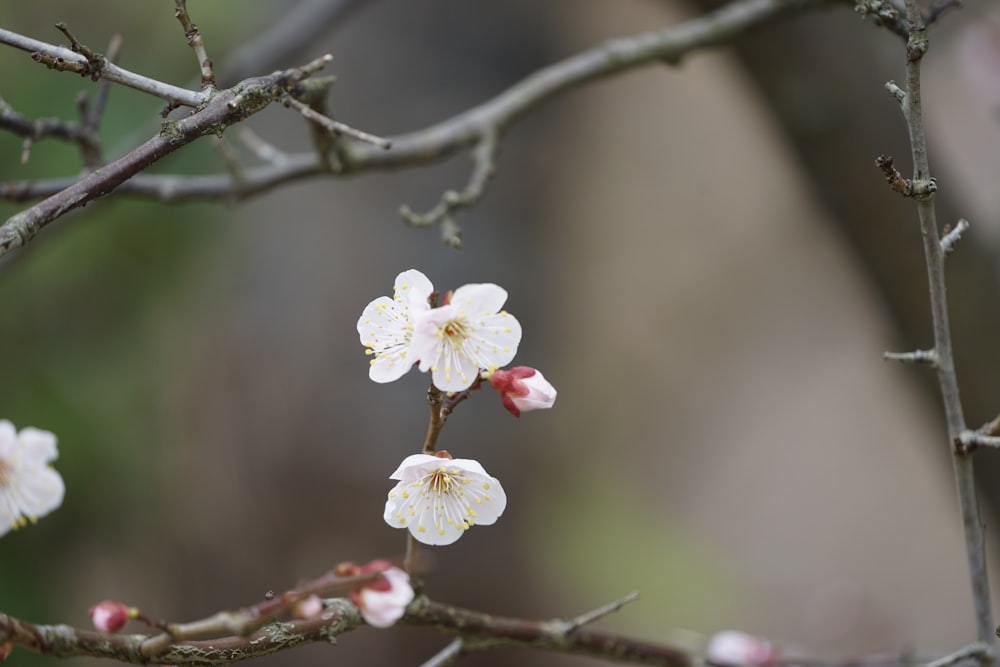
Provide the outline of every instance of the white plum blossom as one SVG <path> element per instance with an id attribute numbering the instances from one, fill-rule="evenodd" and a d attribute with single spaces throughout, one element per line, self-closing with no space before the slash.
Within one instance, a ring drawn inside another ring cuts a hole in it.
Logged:
<path id="1" fill-rule="evenodd" d="M 519 366 L 506 370 L 496 370 L 490 377 L 490 384 L 501 393 L 503 403 L 506 409 L 516 417 L 523 411 L 527 411 L 551 408 L 554 404 L 557 394 L 556 390 L 544 377 L 540 371 L 530 367 Z"/>
<path id="2" fill-rule="evenodd" d="M 490 372 L 507 364 L 514 358 L 523 331 L 516 318 L 501 309 L 507 298 L 507 292 L 497 285 L 490 283 L 465 285 L 455 290 L 447 304 L 416 315 L 410 353 L 419 360 L 421 371 L 432 371 L 433 384 L 442 391 L 461 391 L 472 385 L 479 376 L 480 368 Z"/>
<path id="3" fill-rule="evenodd" d="M 381 570 L 380 576 L 351 592 L 350 599 L 358 607 L 367 623 L 375 628 L 386 628 L 391 626 L 403 616 L 407 607 L 415 595 L 408 574 L 400 568 L 392 566 L 387 561 L 373 561 L 359 569 L 358 573 L 363 574 L 377 570 Z"/>
<path id="4" fill-rule="evenodd" d="M 772 667 L 780 657 L 780 650 L 767 639 L 736 630 L 726 630 L 717 633 L 711 637 L 706 648 L 705 657 L 708 663 L 724 667 Z"/>
<path id="5" fill-rule="evenodd" d="M 18 433 L 10 420 L 0 420 L 0 537 L 12 529 L 20 528 L 29 521 L 33 522 L 57 508 L 63 500 L 65 489 L 61 476 L 49 464 L 58 456 L 55 434 L 31 427 L 24 428 Z"/>
<path id="6" fill-rule="evenodd" d="M 453 459 L 444 451 L 436 455 L 418 454 L 408 456 L 390 477 L 399 482 L 390 492 L 385 506 L 384 519 L 392 527 L 407 528 L 416 540 L 428 545 L 447 545 L 455 542 L 473 525 L 491 525 L 500 517 L 506 507 L 506 495 L 498 480 L 487 473 L 479 462 L 469 459 Z"/>
<path id="7" fill-rule="evenodd" d="M 393 298 L 382 296 L 369 303 L 358 320 L 357 327 L 361 342 L 366 348 L 366 354 L 372 355 L 369 371 L 370 380 L 381 383 L 391 382 L 398 379 L 408 371 L 418 359 L 410 353 L 411 340 L 414 327 L 414 320 L 417 315 L 430 309 L 429 298 L 434 291 L 431 283 L 424 274 L 412 269 L 400 273 L 395 281 Z"/>

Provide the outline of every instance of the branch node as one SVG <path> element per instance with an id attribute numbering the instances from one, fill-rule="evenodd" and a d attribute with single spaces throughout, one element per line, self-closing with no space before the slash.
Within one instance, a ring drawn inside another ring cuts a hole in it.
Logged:
<path id="1" fill-rule="evenodd" d="M 899 171 L 894 167 L 894 157 L 881 155 L 875 159 L 875 163 L 882 173 L 891 189 L 905 197 L 909 197 L 913 195 L 913 183 L 909 179 L 905 179 Z"/>
<path id="2" fill-rule="evenodd" d="M 926 364 L 936 368 L 938 364 L 937 354 L 933 348 L 928 350 L 918 350 L 911 352 L 905 352 L 901 353 L 895 352 L 883 352 L 883 361 L 894 361 L 905 364 Z"/>
<path id="3" fill-rule="evenodd" d="M 969 229 L 970 223 L 964 218 L 958 220 L 954 229 L 945 229 L 945 234 L 939 242 L 942 253 L 947 254 L 953 250 L 955 245 L 965 231 Z"/>
<path id="4" fill-rule="evenodd" d="M 900 105 L 905 105 L 906 99 L 906 92 L 893 81 L 889 80 L 885 85 L 886 90 L 895 98 Z"/>
<path id="5" fill-rule="evenodd" d="M 191 20 L 186 7 L 186 0 L 175 0 L 176 7 L 175 16 L 180 22 L 184 30 L 188 45 L 192 48 L 198 60 L 201 76 L 202 91 L 214 90 L 216 86 L 212 60 L 208 57 L 199 28 Z"/>
<path id="6" fill-rule="evenodd" d="M 104 68 L 105 59 L 101 54 L 93 52 L 90 48 L 78 41 L 68 28 L 66 22 L 59 22 L 54 25 L 69 40 L 72 51 L 80 54 L 86 58 L 87 62 L 87 72 L 81 72 L 82 75 L 89 75 L 93 81 L 98 81 Z"/>

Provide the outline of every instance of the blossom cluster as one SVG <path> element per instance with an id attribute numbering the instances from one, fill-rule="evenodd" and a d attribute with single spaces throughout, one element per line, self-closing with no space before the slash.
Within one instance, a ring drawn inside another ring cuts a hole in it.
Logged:
<path id="1" fill-rule="evenodd" d="M 369 377 L 379 383 L 395 381 L 417 364 L 420 371 L 431 372 L 433 385 L 440 391 L 452 393 L 477 388 L 482 379 L 499 392 L 505 408 L 518 418 L 522 412 L 553 407 L 557 392 L 538 370 L 523 366 L 503 369 L 515 356 L 522 334 L 520 321 L 503 309 L 508 292 L 493 283 L 468 284 L 446 294 L 439 305 L 434 304 L 436 293 L 430 280 L 421 272 L 411 269 L 397 275 L 393 297 L 382 296 L 367 304 L 356 327 L 367 354 L 371 356 Z M 433 455 L 425 453 L 408 456 L 389 478 L 398 482 L 388 495 L 383 518 L 391 527 L 406 528 L 415 539 L 428 545 L 446 545 L 455 542 L 472 526 L 494 524 L 506 508 L 506 495 L 498 480 L 488 474 L 480 463 L 471 459 L 455 459 L 445 451 Z"/>
<path id="2" fill-rule="evenodd" d="M 517 416 L 523 411 L 552 407 L 557 392 L 536 369 L 520 366 L 506 371 L 500 369 L 513 360 L 522 336 L 521 325 L 515 317 L 503 309 L 508 294 L 504 289 L 492 283 L 468 284 L 448 293 L 437 307 L 432 307 L 433 285 L 423 273 L 412 269 L 400 273 L 396 278 L 393 297 L 382 296 L 369 303 L 356 324 L 360 339 L 371 357 L 369 375 L 373 381 L 383 383 L 399 379 L 416 364 L 421 372 L 431 371 L 433 385 L 445 393 L 467 390 L 484 377 L 502 394 L 505 407 Z"/>

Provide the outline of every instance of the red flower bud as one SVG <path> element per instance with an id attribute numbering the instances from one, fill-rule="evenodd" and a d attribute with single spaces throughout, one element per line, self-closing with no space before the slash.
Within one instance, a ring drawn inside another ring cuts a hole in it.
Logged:
<path id="1" fill-rule="evenodd" d="M 531 367 L 520 366 L 505 370 L 498 370 L 493 372 L 490 378 L 491 385 L 501 393 L 504 407 L 516 417 L 523 411 L 551 408 L 555 401 L 557 393 L 555 389 L 544 377 L 539 371 Z"/>
<path id="2" fill-rule="evenodd" d="M 134 611 L 127 606 L 121 603 L 107 600 L 99 603 L 93 607 L 90 608 L 89 613 L 94 627 L 99 631 L 107 633 L 114 633 L 120 630 L 127 623 L 130 618 L 134 617 Z"/>

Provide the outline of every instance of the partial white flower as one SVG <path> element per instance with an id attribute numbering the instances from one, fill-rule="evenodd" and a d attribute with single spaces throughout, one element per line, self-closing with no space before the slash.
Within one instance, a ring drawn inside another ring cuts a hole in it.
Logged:
<path id="1" fill-rule="evenodd" d="M 384 512 L 384 520 L 393 527 L 407 528 L 416 540 L 428 545 L 446 545 L 455 542 L 473 525 L 491 525 L 500 517 L 506 507 L 506 495 L 498 480 L 490 476 L 477 461 L 468 459 L 453 459 L 445 452 L 439 452 L 437 456 L 418 454 L 408 456 L 389 478 L 400 481 L 389 493 Z"/>
<path id="2" fill-rule="evenodd" d="M 400 568 L 392 566 L 387 561 L 373 561 L 359 569 L 358 574 L 364 574 L 381 569 L 381 574 L 375 579 L 352 592 L 350 596 L 352 601 L 360 610 L 365 621 L 373 627 L 382 628 L 390 627 L 403 616 L 407 607 L 415 595 L 410 583 L 408 574 Z"/>
<path id="3" fill-rule="evenodd" d="M 557 394 L 556 390 L 544 377 L 540 371 L 530 367 L 518 366 L 507 370 L 496 370 L 490 377 L 490 384 L 501 393 L 503 404 L 515 417 L 519 417 L 521 412 L 534 410 L 551 408 L 554 404 Z"/>
<path id="4" fill-rule="evenodd" d="M 357 324 L 357 328 L 361 342 L 366 348 L 366 354 L 372 355 L 369 372 L 370 377 L 374 382 L 384 383 L 397 380 L 409 370 L 418 359 L 410 351 L 415 316 L 430 309 L 429 298 L 433 292 L 433 286 L 424 274 L 416 270 L 408 270 L 399 274 L 395 281 L 393 298 L 379 297 L 368 304 Z"/>
<path id="5" fill-rule="evenodd" d="M 780 656 L 780 650 L 766 639 L 735 630 L 728 630 L 719 632 L 712 636 L 707 645 L 705 657 L 707 662 L 724 667 L 770 667 L 776 663 Z"/>
<path id="6" fill-rule="evenodd" d="M 9 420 L 0 420 L 0 537 L 10 530 L 21 527 L 29 521 L 33 522 L 55 509 L 61 504 L 65 489 L 62 477 L 48 464 L 58 457 L 55 434 L 31 427 L 23 428 L 19 434 Z"/>
<path id="7" fill-rule="evenodd" d="M 443 391 L 461 391 L 471 386 L 478 376 L 481 368 L 491 372 L 507 364 L 514 358 L 523 331 L 516 318 L 501 309 L 507 298 L 507 291 L 493 283 L 465 285 L 454 291 L 448 304 L 417 314 L 411 345 L 412 355 L 419 359 L 420 371 L 432 370 L 434 386 Z"/>

